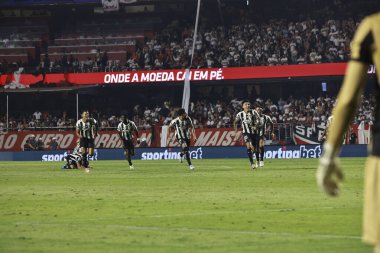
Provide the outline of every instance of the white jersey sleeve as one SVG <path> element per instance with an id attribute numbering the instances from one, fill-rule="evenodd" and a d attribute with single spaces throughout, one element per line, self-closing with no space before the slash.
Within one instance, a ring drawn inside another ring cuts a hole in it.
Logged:
<path id="1" fill-rule="evenodd" d="M 81 130 L 82 128 L 81 124 L 82 126 L 81 121 L 81 119 L 77 121 L 76 124 L 76 129 L 77 129 Z"/>
<path id="2" fill-rule="evenodd" d="M 173 127 L 176 122 L 178 118 L 176 118 L 172 120 L 169 125 L 171 127 Z"/>
<path id="3" fill-rule="evenodd" d="M 122 132 L 122 128 L 123 130 L 122 126 L 123 122 L 120 122 L 118 125 L 117 130 L 118 132 Z"/>
<path id="4" fill-rule="evenodd" d="M 138 131 L 137 124 L 136 126 L 135 122 L 131 121 L 132 127 L 135 131 Z"/>

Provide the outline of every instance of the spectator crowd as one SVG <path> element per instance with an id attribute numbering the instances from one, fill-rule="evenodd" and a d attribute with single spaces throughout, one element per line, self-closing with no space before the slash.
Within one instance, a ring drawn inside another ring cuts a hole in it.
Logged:
<path id="1" fill-rule="evenodd" d="M 259 24 L 244 24 L 227 27 L 217 27 L 202 31 L 196 35 L 194 58 L 192 68 L 208 68 L 254 66 L 264 66 L 332 62 L 345 62 L 349 57 L 349 44 L 355 30 L 357 23 L 352 19 L 337 20 L 331 19 L 321 23 L 311 19 L 298 22 L 288 22 L 284 20 L 272 20 Z M 146 42 L 142 49 L 138 48 L 135 54 L 123 66 L 123 70 L 152 69 L 166 69 L 185 68 L 189 66 L 193 41 L 193 29 L 181 29 L 171 26 Z"/>
<path id="2" fill-rule="evenodd" d="M 195 50 L 191 68 L 209 68 L 255 66 L 265 66 L 299 64 L 312 64 L 338 62 L 346 62 L 349 58 L 349 44 L 358 23 L 352 18 L 346 19 L 331 19 L 321 22 L 311 19 L 298 22 L 290 22 L 284 19 L 270 20 L 266 22 L 235 25 L 228 27 L 220 26 L 208 29 L 201 29 L 195 39 Z M 84 60 L 78 60 L 75 54 L 64 48 L 61 58 L 55 61 L 50 59 L 48 54 L 44 55 L 40 64 L 34 68 L 34 71 L 47 73 L 52 72 L 72 72 L 125 71 L 171 69 L 186 68 L 190 66 L 191 50 L 193 43 L 193 28 L 180 27 L 174 22 L 164 29 L 145 39 L 145 44 L 136 47 L 134 53 L 126 52 L 125 61 L 108 59 L 107 51 L 102 51 L 94 45 L 93 52 Z M 3 60 L 0 64 L 3 71 L 11 70 L 12 65 L 25 65 L 21 62 L 10 62 Z"/>
<path id="3" fill-rule="evenodd" d="M 274 123 L 299 124 L 305 125 L 320 124 L 324 125 L 330 115 L 336 98 L 327 96 L 322 97 L 296 98 L 291 96 L 286 99 L 281 98 L 277 101 L 267 98 L 258 98 L 251 102 L 254 106 L 258 105 L 264 108 L 264 113 L 270 116 Z M 218 100 L 217 102 L 213 103 L 207 100 L 198 100 L 190 103 L 189 114 L 192 117 L 194 125 L 198 128 L 218 128 L 231 127 L 236 115 L 241 109 L 241 100 L 235 99 Z M 9 124 L 9 129 L 16 131 L 53 128 L 59 130 L 74 129 L 76 121 L 65 112 L 61 115 L 52 115 L 47 112 L 36 111 L 31 115 L 25 115 L 21 118 L 17 118 L 10 117 Z M 167 100 L 162 106 L 158 105 L 154 107 L 144 107 L 140 105 L 134 105 L 132 113 L 129 118 L 134 121 L 140 129 L 149 129 L 154 125 L 168 125 L 172 119 L 176 118 L 176 112 L 179 107 L 171 105 Z M 375 106 L 374 98 L 372 95 L 368 97 L 363 97 L 353 123 L 359 124 L 362 122 L 372 124 L 373 120 L 373 113 Z M 113 129 L 117 127 L 120 115 L 108 115 L 94 110 L 91 114 L 98 122 L 100 129 Z M 0 119 L 0 132 L 6 131 L 6 127 L 5 116 Z"/>

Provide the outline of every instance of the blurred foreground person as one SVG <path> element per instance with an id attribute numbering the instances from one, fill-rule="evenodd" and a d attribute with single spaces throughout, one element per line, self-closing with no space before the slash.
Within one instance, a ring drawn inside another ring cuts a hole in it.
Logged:
<path id="1" fill-rule="evenodd" d="M 318 184 L 327 194 L 334 196 L 339 195 L 339 184 L 343 178 L 343 174 L 339 165 L 339 160 L 338 156 L 341 146 L 343 136 L 353 118 L 368 76 L 367 72 L 370 64 L 374 64 L 376 69 L 378 92 L 380 84 L 380 12 L 367 17 L 362 21 L 357 30 L 351 45 L 351 59 L 348 64 L 343 84 L 338 97 L 336 106 L 333 113 L 334 118 L 327 132 L 327 137 L 319 163 L 316 176 Z M 369 146 L 369 156 L 367 160 L 365 171 L 364 202 L 363 221 L 363 241 L 368 244 L 373 245 L 375 253 L 380 253 L 380 99 L 378 93 L 374 126 L 373 129 L 373 140 Z"/>

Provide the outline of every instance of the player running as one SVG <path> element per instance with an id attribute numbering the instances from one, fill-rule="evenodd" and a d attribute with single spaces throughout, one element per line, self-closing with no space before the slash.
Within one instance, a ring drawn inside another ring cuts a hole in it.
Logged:
<path id="1" fill-rule="evenodd" d="M 186 109 L 180 108 L 177 113 L 178 117 L 172 120 L 169 126 L 169 132 L 171 128 L 175 129 L 175 134 L 178 141 L 181 146 L 182 150 L 180 154 L 180 160 L 182 164 L 183 155 L 184 156 L 185 155 L 187 162 L 189 166 L 190 170 L 194 170 L 195 168 L 192 164 L 190 158 L 189 148 L 190 146 L 190 142 L 191 134 L 195 141 L 197 140 L 195 132 L 194 126 L 191 119 L 187 114 L 185 110 Z"/>
<path id="2" fill-rule="evenodd" d="M 259 122 L 255 130 L 257 138 L 256 141 L 256 158 L 257 162 L 256 163 L 256 167 L 263 167 L 264 165 L 264 160 L 263 162 L 264 156 L 264 152 L 265 136 L 264 136 L 267 131 L 268 127 L 268 125 L 270 126 L 269 135 L 272 139 L 274 138 L 273 127 L 273 122 L 270 116 L 267 115 L 263 113 L 263 108 L 257 105 L 256 110 L 257 111 L 259 118 Z"/>
<path id="3" fill-rule="evenodd" d="M 123 115 L 122 117 L 121 115 L 121 121 L 118 126 L 117 129 L 120 138 L 123 144 L 124 154 L 125 156 L 128 161 L 130 169 L 134 169 L 134 167 L 131 160 L 131 157 L 134 156 L 134 141 L 133 134 L 134 132 L 137 140 L 138 145 L 140 142 L 137 126 L 136 125 L 133 121 L 129 120 L 127 115 Z"/>
<path id="4" fill-rule="evenodd" d="M 243 100 L 242 102 L 242 106 L 243 110 L 237 114 L 235 118 L 234 123 L 235 136 L 238 136 L 236 135 L 237 129 L 237 125 L 240 121 L 244 140 L 247 148 L 247 153 L 251 166 L 252 170 L 253 169 L 257 168 L 253 161 L 253 153 L 255 152 L 255 148 L 256 140 L 257 137 L 254 131 L 255 128 L 259 121 L 259 116 L 257 112 L 255 110 L 251 109 L 251 105 L 249 101 L 247 100 Z"/>
<path id="5" fill-rule="evenodd" d="M 87 155 L 92 156 L 94 155 L 94 141 L 98 133 L 98 125 L 96 120 L 92 118 L 89 117 L 89 112 L 85 110 L 82 114 L 82 118 L 77 121 L 76 126 L 76 133 L 77 135 L 80 139 L 80 143 L 82 158 L 83 159 L 82 163 L 82 167 L 84 167 L 86 172 L 89 172 L 89 164 Z"/>

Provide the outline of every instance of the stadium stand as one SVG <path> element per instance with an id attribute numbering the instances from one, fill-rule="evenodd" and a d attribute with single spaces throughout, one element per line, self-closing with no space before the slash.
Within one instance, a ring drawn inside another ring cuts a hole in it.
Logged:
<path id="1" fill-rule="evenodd" d="M 12 20 L 0 27 L 0 58 L 4 67 L 15 62 L 19 66 L 28 67 L 25 72 L 34 72 L 42 69 L 46 72 L 81 72 L 120 71 L 185 68 L 189 66 L 189 50 L 192 43 L 193 33 L 192 16 L 184 15 L 181 19 L 174 16 L 168 19 L 144 13 L 130 17 L 121 14 L 109 16 L 88 14 L 81 16 L 71 10 L 58 14 L 52 25 L 47 12 L 45 18 Z M 224 10 L 224 25 L 210 20 L 201 20 L 201 26 L 195 42 L 196 49 L 192 68 L 256 66 L 335 62 L 345 62 L 349 57 L 349 42 L 358 23 L 372 5 L 372 1 L 364 1 L 360 5 L 354 1 L 321 1 L 308 8 L 314 10 L 307 15 L 290 16 L 292 11 L 284 8 L 282 13 L 275 13 L 265 5 L 252 9 L 232 5 Z M 206 9 L 203 16 L 214 16 Z M 242 14 L 236 18 L 236 13 Z M 65 14 L 71 18 L 65 19 Z"/>
<path id="2" fill-rule="evenodd" d="M 305 125 L 320 124 L 324 125 L 331 113 L 332 108 L 335 102 L 335 97 L 324 96 L 326 97 L 295 98 L 291 97 L 275 101 L 269 98 L 258 98 L 251 104 L 263 106 L 265 114 L 270 116 L 275 124 L 301 124 Z M 218 128 L 231 127 L 235 116 L 241 109 L 241 101 L 235 98 L 223 101 L 219 100 L 213 103 L 206 99 L 191 102 L 189 115 L 194 119 L 196 127 Z M 12 114 L 18 116 L 10 118 L 10 130 L 17 131 L 28 130 L 61 129 L 61 130 L 74 128 L 76 120 L 63 109 L 63 113 L 53 113 L 45 110 L 41 112 L 37 110 L 32 113 L 24 114 L 21 112 Z M 169 101 L 164 101 L 163 104 L 149 107 L 137 104 L 133 107 L 132 118 L 140 129 L 150 129 L 153 124 L 166 125 L 175 117 L 178 106 L 172 106 Z M 374 102 L 374 96 L 366 97 L 362 96 L 362 101 L 357 114 L 353 122 L 355 124 L 359 124 L 363 121 L 367 124 L 372 124 L 373 120 Z M 118 125 L 120 114 L 116 113 L 112 114 L 108 114 L 94 109 L 91 113 L 98 120 L 101 129 L 113 129 Z M 0 128 L 5 129 L 5 117 L 0 120 Z"/>
<path id="3" fill-rule="evenodd" d="M 10 11 L 0 11 L 0 17 L 4 22 L 0 26 L 0 74 L 12 73 L 20 67 L 24 67 L 24 73 L 50 73 L 122 71 L 188 68 L 190 57 L 189 51 L 192 44 L 194 17 L 183 10 L 171 16 L 152 13 L 99 15 L 88 9 L 79 13 L 69 7 L 61 10 L 35 11 L 27 17 L 19 17 Z M 261 2 L 254 8 L 232 4 L 222 9 L 224 20 L 209 6 L 204 6 L 201 15 L 200 26 L 195 43 L 195 53 L 192 68 L 207 68 L 329 63 L 334 62 L 346 62 L 349 58 L 349 43 L 359 22 L 373 7 L 375 1 L 311 1 L 307 3 L 295 0 L 291 0 L 293 6 L 297 6 L 304 11 L 289 9 L 285 3 L 274 12 L 270 2 Z M 284 94 L 284 99 L 280 99 L 272 94 L 238 95 L 215 96 L 212 92 L 207 96 L 196 96 L 192 98 L 190 113 L 197 127 L 214 128 L 230 127 L 236 113 L 240 108 L 239 100 L 247 97 L 261 104 L 276 124 L 323 124 L 331 113 L 336 94 L 319 96 L 309 94 L 305 92 L 291 96 Z M 156 124 L 167 124 L 175 115 L 175 110 L 179 107 L 178 94 L 165 94 L 167 103 L 162 97 L 149 102 L 145 101 L 143 97 L 160 97 L 156 90 L 149 93 L 134 90 L 136 98 L 122 108 L 113 106 L 115 92 L 110 92 L 103 98 L 84 98 L 90 105 L 90 111 L 99 121 L 101 128 L 114 128 L 118 122 L 119 115 L 125 111 L 125 107 L 140 128 L 149 129 Z M 14 105 L 9 122 L 9 130 L 42 129 L 48 128 L 67 129 L 73 128 L 75 121 L 75 101 L 65 94 L 40 102 L 42 98 L 35 94 L 27 94 L 21 100 L 35 101 L 28 104 Z M 372 123 L 373 96 L 366 96 L 363 101 L 354 123 Z M 32 116 L 38 107 L 43 112 L 40 120 Z M 3 112 L 0 119 L 0 129 L 5 129 L 5 117 Z M 63 104 L 52 106 L 51 99 L 58 99 Z M 0 105 L 1 111 L 5 112 L 4 105 Z"/>

